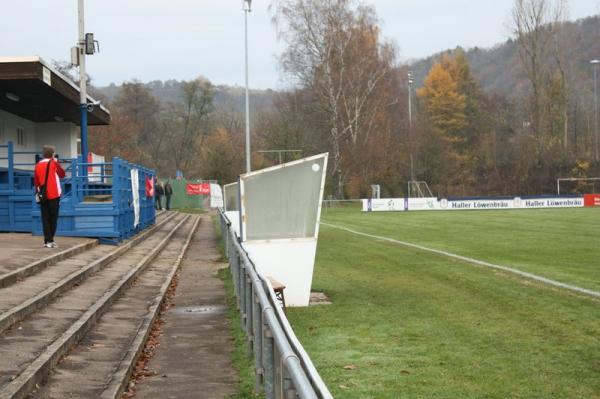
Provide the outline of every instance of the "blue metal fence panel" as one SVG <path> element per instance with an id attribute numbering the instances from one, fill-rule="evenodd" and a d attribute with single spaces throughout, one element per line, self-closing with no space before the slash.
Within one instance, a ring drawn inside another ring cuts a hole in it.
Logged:
<path id="1" fill-rule="evenodd" d="M 145 196 L 146 179 L 155 179 L 155 172 L 140 165 L 133 164 L 116 157 L 111 162 L 95 164 L 85 162 L 80 158 L 67 160 L 66 170 L 68 175 L 61 182 L 62 191 L 57 236 L 68 236 L 97 237 L 109 242 L 118 243 L 155 223 L 154 198 Z M 36 235 L 42 235 L 41 220 L 39 206 L 33 201 L 33 172 L 17 168 L 14 162 L 15 151 L 11 142 L 0 146 L 6 148 L 7 156 L 1 159 L 7 159 L 8 168 L 0 169 L 0 231 L 31 232 Z M 135 217 L 131 178 L 132 169 L 138 169 L 139 225 L 134 225 Z M 92 166 L 100 166 L 101 173 L 91 177 L 81 172 Z M 89 202 L 89 198 L 104 197 L 105 202 Z M 32 157 L 31 166 L 35 165 L 36 158 Z"/>

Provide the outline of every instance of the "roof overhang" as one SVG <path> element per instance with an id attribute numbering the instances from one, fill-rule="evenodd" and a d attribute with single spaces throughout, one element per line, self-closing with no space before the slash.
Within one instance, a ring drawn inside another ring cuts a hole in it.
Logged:
<path id="1" fill-rule="evenodd" d="M 45 63 L 40 57 L 0 57 L 0 109 L 35 122 L 47 122 L 68 121 L 80 125 L 80 92 L 78 87 L 66 77 Z M 110 121 L 110 113 L 104 106 L 94 106 L 92 111 L 88 113 L 88 125 L 108 125 Z M 94 99 L 88 96 L 88 103 L 97 103 Z"/>

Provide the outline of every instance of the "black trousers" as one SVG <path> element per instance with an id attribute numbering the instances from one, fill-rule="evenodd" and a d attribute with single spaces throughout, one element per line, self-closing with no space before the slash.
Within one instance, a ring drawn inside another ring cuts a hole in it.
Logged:
<path id="1" fill-rule="evenodd" d="M 170 210 L 170 207 L 171 195 L 167 195 L 165 196 L 166 200 L 166 210 Z"/>
<path id="2" fill-rule="evenodd" d="M 158 210 L 162 209 L 162 203 L 161 198 L 162 200 L 162 195 L 156 195 L 155 198 L 155 209 Z"/>
<path id="3" fill-rule="evenodd" d="M 57 224 L 59 212 L 59 204 L 60 198 L 55 198 L 57 199 L 48 200 L 40 204 L 41 210 L 41 217 L 43 226 L 44 238 L 44 243 L 49 243 L 54 241 L 54 236 L 56 232 L 57 228 Z"/>

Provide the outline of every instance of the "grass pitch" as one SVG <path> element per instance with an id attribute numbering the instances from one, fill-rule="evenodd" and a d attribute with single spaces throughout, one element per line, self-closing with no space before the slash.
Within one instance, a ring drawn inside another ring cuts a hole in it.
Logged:
<path id="1" fill-rule="evenodd" d="M 467 264 L 450 258 L 363 237 L 322 225 L 312 290 L 325 292 L 333 301 L 333 305 L 289 309 L 288 316 L 298 337 L 336 398 L 600 398 L 600 301 L 496 271 Z M 323 221 L 368 233 L 410 242 L 512 267 L 564 282 L 595 290 L 600 290 L 600 210 L 595 209 L 382 213 L 362 213 L 354 209 L 328 209 L 323 215 Z"/>

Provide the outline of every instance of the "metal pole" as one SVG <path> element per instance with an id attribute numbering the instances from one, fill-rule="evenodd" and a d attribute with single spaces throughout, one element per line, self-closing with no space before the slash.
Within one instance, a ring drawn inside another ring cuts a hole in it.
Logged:
<path id="1" fill-rule="evenodd" d="M 86 70 L 85 45 L 84 12 L 84 0 L 78 0 L 78 36 L 79 58 L 80 97 L 80 121 L 81 145 L 82 163 L 86 163 L 88 154 L 88 143 L 87 120 L 87 90 L 86 83 L 87 79 Z M 87 168 L 82 164 L 80 173 L 83 177 L 87 176 Z"/>
<path id="2" fill-rule="evenodd" d="M 415 180 L 414 176 L 413 155 L 412 131 L 412 85 L 413 81 L 412 77 L 412 73 L 410 70 L 408 73 L 408 105 L 409 127 L 409 135 L 410 157 L 410 166 L 411 180 Z"/>
<path id="3" fill-rule="evenodd" d="M 245 19 L 245 118 L 246 128 L 245 132 L 246 136 L 246 171 L 247 173 L 251 171 L 250 133 L 249 106 L 249 95 L 248 72 L 248 27 L 247 18 L 249 10 L 250 5 L 248 3 L 248 7 L 245 7 L 244 11 Z"/>
<path id="4" fill-rule="evenodd" d="M 595 132 L 595 160 L 597 163 L 600 159 L 599 154 L 598 119 L 598 109 L 597 76 L 597 67 L 600 60 L 593 60 L 596 62 L 592 62 L 594 67 L 594 110 Z"/>

